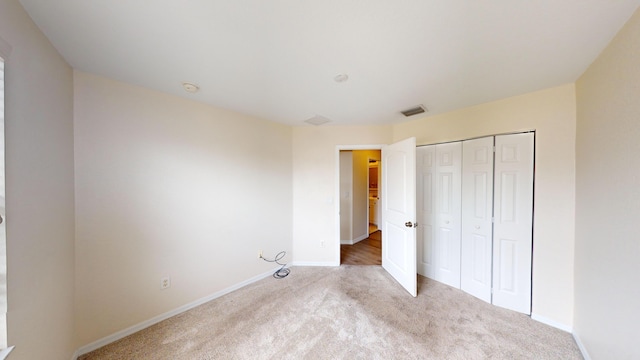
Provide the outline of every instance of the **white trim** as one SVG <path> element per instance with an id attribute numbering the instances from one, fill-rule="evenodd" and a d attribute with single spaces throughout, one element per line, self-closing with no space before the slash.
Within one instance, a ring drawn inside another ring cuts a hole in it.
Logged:
<path id="1" fill-rule="evenodd" d="M 151 326 L 169 318 L 189 310 L 210 301 L 218 298 L 234 291 L 248 285 L 268 277 L 272 275 L 279 267 L 269 270 L 269 271 L 253 277 L 212 294 L 189 303 L 132 326 L 86 345 L 82 346 L 75 352 L 73 360 L 77 359 L 78 356 L 83 355 L 90 352 Z"/>
<path id="2" fill-rule="evenodd" d="M 343 245 L 354 245 L 359 242 L 368 238 L 370 234 L 366 234 L 352 240 L 340 240 L 340 244 Z"/>
<path id="3" fill-rule="evenodd" d="M 572 327 L 558 322 L 542 316 L 540 316 L 532 312 L 531 317 L 531 318 L 536 321 L 540 322 L 558 329 L 565 331 L 565 332 L 572 333 Z"/>
<path id="4" fill-rule="evenodd" d="M 335 267 L 340 266 L 340 262 L 320 262 L 300 261 L 294 261 L 291 266 L 300 266 L 321 267 Z"/>
<path id="5" fill-rule="evenodd" d="M 353 240 L 353 243 L 354 245 L 359 242 L 368 238 L 369 236 L 369 234 L 364 234 L 366 235 L 363 235 Z"/>
<path id="6" fill-rule="evenodd" d="M 5 359 L 6 359 L 11 352 L 15 347 L 16 346 L 10 346 L 10 347 L 3 349 L 0 352 L 0 359 L 4 360 Z"/>
<path id="7" fill-rule="evenodd" d="M 581 340 L 578 334 L 574 332 L 572 335 L 584 359 L 585 360 L 591 360 L 591 358 L 585 346 Z"/>

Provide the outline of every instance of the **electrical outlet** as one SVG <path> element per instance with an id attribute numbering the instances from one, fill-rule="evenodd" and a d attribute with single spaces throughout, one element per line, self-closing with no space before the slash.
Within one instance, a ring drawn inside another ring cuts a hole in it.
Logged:
<path id="1" fill-rule="evenodd" d="M 320 244 L 323 249 L 325 246 L 325 242 L 323 241 L 321 241 Z"/>
<path id="2" fill-rule="evenodd" d="M 170 277 L 165 277 L 161 278 L 161 289 L 166 289 L 170 287 L 171 287 L 171 281 Z"/>
<path id="3" fill-rule="evenodd" d="M 263 251 L 261 250 L 259 250 L 259 258 L 263 258 Z"/>

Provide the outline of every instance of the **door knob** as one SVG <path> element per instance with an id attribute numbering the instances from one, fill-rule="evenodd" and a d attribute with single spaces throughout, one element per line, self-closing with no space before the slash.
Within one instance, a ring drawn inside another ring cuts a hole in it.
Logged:
<path id="1" fill-rule="evenodd" d="M 413 223 L 410 221 L 408 222 L 407 223 L 406 221 L 405 226 L 410 228 L 413 227 Z"/>

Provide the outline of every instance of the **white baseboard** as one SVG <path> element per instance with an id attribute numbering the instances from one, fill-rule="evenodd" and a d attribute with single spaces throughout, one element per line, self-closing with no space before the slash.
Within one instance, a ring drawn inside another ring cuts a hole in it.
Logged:
<path id="1" fill-rule="evenodd" d="M 574 339 L 575 340 L 578 347 L 581 352 L 584 359 L 587 360 L 591 360 L 591 358 L 586 348 L 580 339 L 579 335 L 575 332 L 572 334 Z"/>
<path id="2" fill-rule="evenodd" d="M 207 296 L 199 299 L 170 311 L 164 313 L 120 331 L 81 347 L 75 352 L 72 360 L 76 360 L 80 356 L 95 350 L 146 328 L 174 316 L 189 310 L 210 301 L 234 291 L 250 284 L 271 276 L 280 267 L 278 267 L 261 274 L 253 277 Z"/>
<path id="3" fill-rule="evenodd" d="M 359 242 L 368 238 L 369 236 L 369 234 L 364 234 L 366 235 L 363 235 L 353 240 L 353 244 L 355 244 Z"/>
<path id="4" fill-rule="evenodd" d="M 341 245 L 354 245 L 359 242 L 363 240 L 368 238 L 369 236 L 370 235 L 367 234 L 363 235 L 354 239 L 350 239 L 346 240 L 342 239 L 340 241 Z"/>
<path id="5" fill-rule="evenodd" d="M 532 319 L 545 324 L 564 331 L 570 333 L 572 333 L 572 327 L 547 318 L 533 313 L 532 312 L 531 317 Z"/>
<path id="6" fill-rule="evenodd" d="M 291 264 L 294 266 L 305 266 L 326 267 L 331 267 L 340 266 L 339 261 L 338 263 L 334 262 L 315 262 L 299 261 L 295 261 Z"/>

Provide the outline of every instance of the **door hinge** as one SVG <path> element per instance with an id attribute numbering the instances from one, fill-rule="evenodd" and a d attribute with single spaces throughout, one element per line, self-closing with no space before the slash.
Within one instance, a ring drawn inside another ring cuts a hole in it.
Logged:
<path id="1" fill-rule="evenodd" d="M 492 217 L 491 220 L 492 223 L 495 223 L 495 217 Z"/>
<path id="2" fill-rule="evenodd" d="M 494 154 L 496 151 L 496 147 L 494 144 L 493 149 Z"/>

